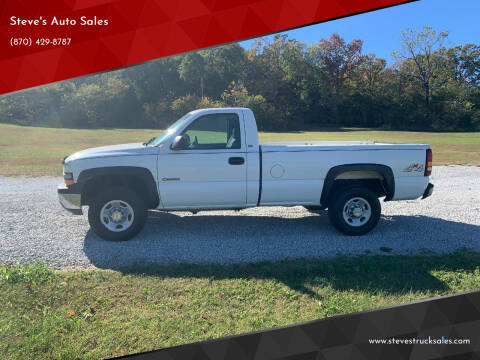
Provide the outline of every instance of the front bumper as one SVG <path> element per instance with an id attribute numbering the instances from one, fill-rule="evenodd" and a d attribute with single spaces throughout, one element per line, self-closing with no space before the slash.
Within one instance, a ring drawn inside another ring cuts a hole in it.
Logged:
<path id="1" fill-rule="evenodd" d="M 422 198 L 423 199 L 424 199 L 432 195 L 434 187 L 434 185 L 430 183 L 427 186 L 426 190 L 425 190 L 423 195 Z"/>
<path id="2" fill-rule="evenodd" d="M 57 188 L 57 190 L 59 201 L 63 208 L 76 215 L 83 215 L 81 204 L 81 194 L 75 192 L 75 190 L 62 185 Z"/>

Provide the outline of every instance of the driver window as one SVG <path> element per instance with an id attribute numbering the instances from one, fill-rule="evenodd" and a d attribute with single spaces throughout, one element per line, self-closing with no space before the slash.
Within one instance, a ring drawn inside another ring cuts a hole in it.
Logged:
<path id="1" fill-rule="evenodd" d="M 239 119 L 237 114 L 227 113 L 218 113 L 201 116 L 186 128 L 182 134 L 188 144 L 188 150 L 205 149 L 241 149 L 240 128 Z"/>

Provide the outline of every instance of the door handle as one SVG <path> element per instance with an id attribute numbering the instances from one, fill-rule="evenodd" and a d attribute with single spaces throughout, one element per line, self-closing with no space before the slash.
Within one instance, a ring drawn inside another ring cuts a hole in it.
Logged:
<path id="1" fill-rule="evenodd" d="M 228 162 L 229 162 L 230 165 L 243 165 L 245 161 L 246 160 L 242 157 L 230 157 Z"/>

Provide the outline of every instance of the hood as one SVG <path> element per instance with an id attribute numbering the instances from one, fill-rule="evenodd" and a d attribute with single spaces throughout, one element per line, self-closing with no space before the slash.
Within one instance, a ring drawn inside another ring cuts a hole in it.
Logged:
<path id="1" fill-rule="evenodd" d="M 92 148 L 80 151 L 68 156 L 65 160 L 66 163 L 74 160 L 94 158 L 103 157 L 124 156 L 139 155 L 153 155 L 158 153 L 158 148 L 154 146 L 145 146 L 141 143 L 133 143 L 129 144 L 124 144 Z"/>

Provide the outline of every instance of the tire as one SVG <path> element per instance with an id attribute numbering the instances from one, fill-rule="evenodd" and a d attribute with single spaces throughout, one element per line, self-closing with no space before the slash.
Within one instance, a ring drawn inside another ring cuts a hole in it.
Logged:
<path id="1" fill-rule="evenodd" d="M 110 241 L 125 241 L 131 239 L 140 232 L 145 223 L 147 215 L 147 211 L 144 199 L 136 193 L 129 189 L 120 187 L 106 190 L 93 199 L 89 207 L 88 214 L 89 223 L 93 231 L 101 238 Z"/>
<path id="2" fill-rule="evenodd" d="M 335 228 L 344 234 L 356 236 L 363 235 L 371 231 L 377 224 L 379 220 L 381 212 L 381 205 L 375 193 L 368 188 L 364 187 L 354 187 L 350 188 L 343 188 L 333 194 L 328 210 L 328 214 L 330 221 Z"/>

